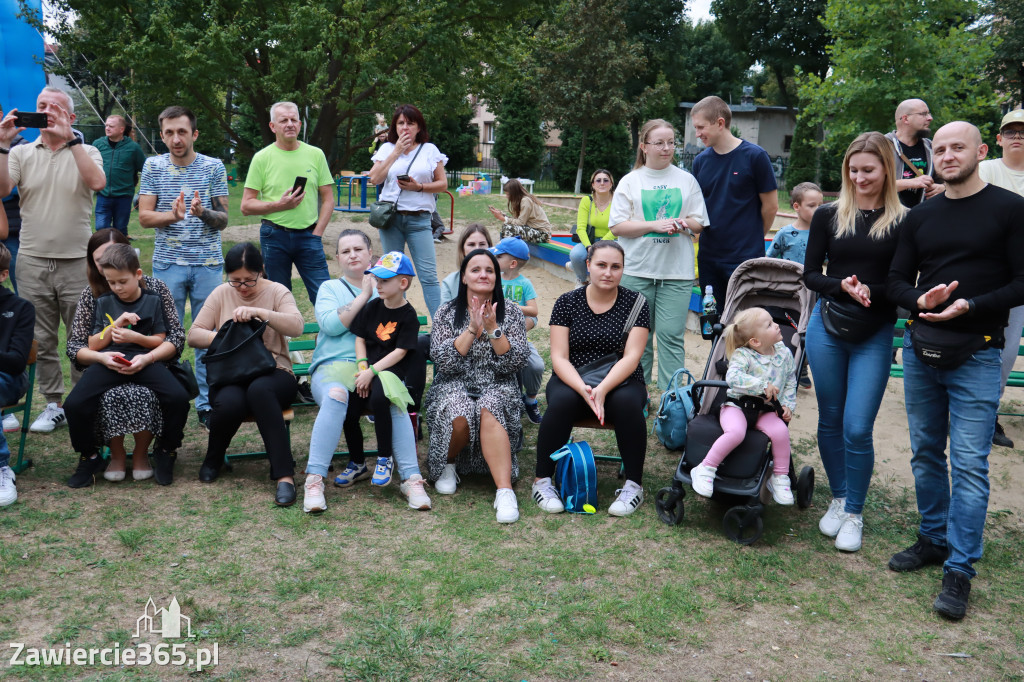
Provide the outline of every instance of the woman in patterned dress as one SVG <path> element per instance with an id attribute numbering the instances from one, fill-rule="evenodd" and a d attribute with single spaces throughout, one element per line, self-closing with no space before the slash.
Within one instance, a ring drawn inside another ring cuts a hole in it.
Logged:
<path id="1" fill-rule="evenodd" d="M 424 403 L 430 435 L 429 476 L 440 494 L 453 494 L 459 480 L 457 474 L 490 473 L 498 489 L 494 503 L 499 523 L 512 523 L 519 519 L 518 504 L 510 485 L 519 475 L 517 454 L 522 440 L 521 420 L 522 400 L 515 374 L 526 364 L 529 355 L 523 314 L 517 305 L 505 306 L 499 265 L 495 256 L 485 249 L 478 249 L 469 253 L 462 262 L 458 296 L 438 309 L 431 332 L 431 357 L 434 363 L 434 379 Z"/>

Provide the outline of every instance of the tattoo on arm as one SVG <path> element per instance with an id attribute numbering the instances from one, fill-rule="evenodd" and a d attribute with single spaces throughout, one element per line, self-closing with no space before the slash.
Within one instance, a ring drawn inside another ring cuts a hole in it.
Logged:
<path id="1" fill-rule="evenodd" d="M 207 225 L 212 228 L 219 230 L 223 230 L 227 225 L 228 221 L 228 198 L 224 196 L 211 197 L 212 208 L 204 211 L 200 219 Z"/>
<path id="2" fill-rule="evenodd" d="M 350 303 L 342 306 L 337 309 L 337 314 L 338 312 L 339 316 L 345 312 L 351 309 L 351 305 Z"/>

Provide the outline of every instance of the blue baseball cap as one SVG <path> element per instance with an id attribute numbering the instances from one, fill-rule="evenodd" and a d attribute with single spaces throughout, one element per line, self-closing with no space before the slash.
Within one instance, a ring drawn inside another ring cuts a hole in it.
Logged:
<path id="1" fill-rule="evenodd" d="M 506 237 L 500 240 L 497 245 L 491 247 L 490 251 L 496 256 L 503 254 L 507 254 L 523 262 L 530 260 L 530 254 L 528 244 L 520 237 L 515 237 Z"/>
<path id="2" fill-rule="evenodd" d="M 400 275 L 415 276 L 415 271 L 411 262 L 402 252 L 393 251 L 382 256 L 372 268 L 366 271 L 367 274 L 372 274 L 382 279 L 389 279 Z"/>

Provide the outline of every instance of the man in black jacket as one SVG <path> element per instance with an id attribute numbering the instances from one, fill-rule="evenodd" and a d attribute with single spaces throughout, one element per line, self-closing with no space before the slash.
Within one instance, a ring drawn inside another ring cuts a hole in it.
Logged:
<path id="1" fill-rule="evenodd" d="M 0 244 L 0 407 L 15 403 L 27 390 L 26 366 L 32 343 L 35 320 L 35 311 L 33 306 L 2 285 L 8 279 L 11 255 L 6 247 Z M 17 498 L 14 473 L 9 465 L 10 450 L 2 430 L 0 430 L 0 508 L 14 503 Z"/>
<path id="2" fill-rule="evenodd" d="M 935 135 L 933 146 L 935 170 L 945 184 L 945 192 L 912 209 L 902 227 L 887 284 L 888 297 L 913 313 L 904 342 L 904 384 L 918 509 L 922 517 L 917 543 L 893 556 L 888 565 L 893 571 L 912 571 L 931 564 L 944 564 L 943 587 L 933 606 L 941 615 L 958 620 L 965 616 L 975 563 L 982 556 L 982 539 L 989 496 L 988 461 L 1000 391 L 1000 356 L 1009 309 L 1024 302 L 1024 198 L 980 179 L 977 165 L 988 153 L 977 128 L 967 122 L 954 122 L 942 127 Z M 945 450 L 949 433 L 949 467 Z"/>

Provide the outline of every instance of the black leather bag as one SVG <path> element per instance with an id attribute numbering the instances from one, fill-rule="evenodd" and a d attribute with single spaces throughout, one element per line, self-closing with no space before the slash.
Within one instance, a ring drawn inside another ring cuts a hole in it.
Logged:
<path id="1" fill-rule="evenodd" d="M 976 332 L 966 332 L 945 328 L 939 325 L 923 324 L 912 322 L 909 327 L 915 354 L 922 362 L 936 369 L 954 369 L 962 365 L 976 352 L 989 345 L 991 338 Z"/>
<path id="2" fill-rule="evenodd" d="M 178 380 L 188 393 L 190 399 L 196 398 L 200 392 L 197 380 L 194 374 L 190 361 L 186 360 L 182 360 L 178 362 L 168 362 L 167 366 L 173 376 Z"/>
<path id="3" fill-rule="evenodd" d="M 276 363 L 272 354 L 266 347 L 262 338 L 268 322 L 254 319 L 244 323 L 237 323 L 231 320 L 225 322 L 219 330 L 207 353 L 201 360 L 207 365 L 207 382 L 210 387 L 215 388 L 231 384 L 245 384 L 256 378 L 273 372 L 276 367 Z"/>
<path id="4" fill-rule="evenodd" d="M 370 205 L 370 213 L 368 221 L 370 225 L 379 229 L 387 229 L 398 209 L 396 201 L 389 201 L 379 200 Z M 407 176 L 423 147 L 421 143 L 409 164 L 405 173 Z M 399 196 L 402 190 L 399 188 Z"/>
<path id="5" fill-rule="evenodd" d="M 623 329 L 618 352 L 609 353 L 576 369 L 585 384 L 594 387 L 601 383 L 611 370 L 614 365 L 621 359 L 630 330 L 632 329 L 646 299 L 638 294 L 628 316 Z M 616 388 L 624 385 L 627 381 L 623 381 Z"/>
<path id="6" fill-rule="evenodd" d="M 875 334 L 884 324 L 866 308 L 855 302 L 839 301 L 823 297 L 820 310 L 823 326 L 828 333 L 844 341 L 855 343 L 863 341 Z"/>

